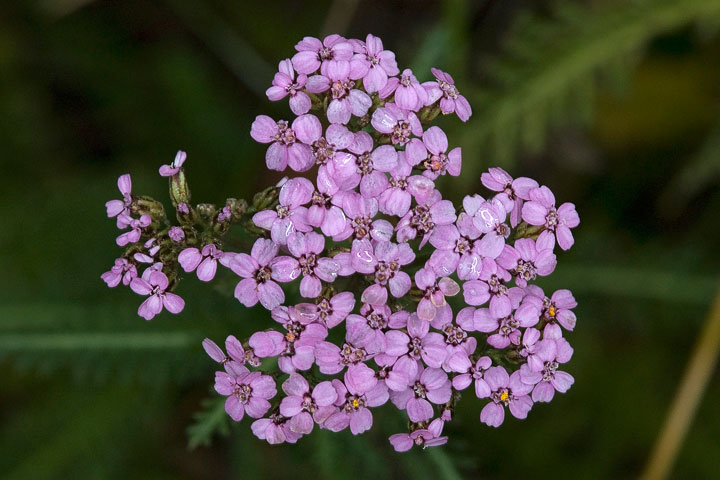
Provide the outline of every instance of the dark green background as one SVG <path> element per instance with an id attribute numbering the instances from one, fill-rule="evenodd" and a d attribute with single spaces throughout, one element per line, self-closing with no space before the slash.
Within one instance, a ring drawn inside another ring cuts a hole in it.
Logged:
<path id="1" fill-rule="evenodd" d="M 717 288 L 720 205 L 720 26 L 718 0 L 656 0 L 598 2 L 462 1 L 431 2 L 369 1 L 184 2 L 180 0 L 122 1 L 5 1 L 0 6 L 0 377 L 0 466 L 3 478 L 489 478 L 634 478 L 642 471 Z M 363 38 L 371 31 L 396 53 L 400 67 L 412 67 L 420 80 L 428 80 L 430 65 L 450 71 L 475 110 L 467 125 L 453 117 L 440 119 L 453 145 L 463 146 L 464 176 L 443 181 L 440 188 L 453 200 L 482 190 L 478 173 L 494 164 L 538 180 L 554 189 L 559 201 L 574 201 L 581 216 L 574 249 L 560 256 L 557 270 L 544 286 L 573 289 L 579 302 L 577 330 L 568 336 L 576 352 L 567 368 L 577 379 L 572 389 L 549 404 L 536 404 L 526 422 L 510 418 L 496 430 L 478 422 L 482 403 L 467 394 L 447 432 L 451 441 L 445 448 L 394 454 L 385 437 L 403 428 L 403 421 L 390 406 L 375 413 L 376 428 L 362 437 L 318 431 L 295 446 L 270 447 L 252 437 L 247 420 L 205 446 L 188 451 L 186 429 L 206 398 L 212 398 L 213 365 L 199 346 L 205 335 L 220 341 L 231 332 L 241 338 L 270 321 L 262 307 L 246 310 L 230 296 L 233 284 L 228 276 L 209 286 L 188 278 L 179 289 L 188 306 L 180 316 L 164 314 L 147 323 L 134 314 L 141 299 L 123 287 L 109 291 L 99 277 L 121 252 L 114 244 L 115 222 L 105 218 L 104 201 L 118 197 L 115 182 L 120 173 L 132 173 L 134 190 L 166 201 L 166 183 L 155 172 L 180 149 L 188 151 L 187 170 L 195 202 L 222 203 L 227 196 L 246 197 L 281 177 L 264 169 L 264 147 L 252 141 L 248 132 L 255 115 L 289 116 L 286 102 L 271 104 L 263 97 L 278 61 L 291 56 L 298 39 L 327 31 Z M 719 478 L 720 388 L 716 372 L 678 458 L 673 478 Z"/>

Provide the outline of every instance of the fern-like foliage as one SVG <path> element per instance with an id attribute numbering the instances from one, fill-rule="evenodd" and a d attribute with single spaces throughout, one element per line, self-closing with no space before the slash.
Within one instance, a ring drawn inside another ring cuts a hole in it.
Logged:
<path id="1" fill-rule="evenodd" d="M 532 14 L 520 18 L 506 39 L 504 52 L 487 66 L 494 84 L 470 95 L 475 114 L 464 131 L 463 145 L 465 158 L 484 159 L 476 162 L 465 162 L 463 178 L 473 181 L 481 170 L 492 164 L 509 165 L 519 151 L 532 151 L 543 147 L 548 129 L 563 123 L 588 122 L 593 116 L 593 98 L 597 87 L 608 87 L 612 79 L 627 73 L 638 52 L 655 36 L 697 21 L 717 24 L 720 20 L 720 0 L 620 0 L 595 2 L 592 6 L 566 1 L 557 3 L 551 15 Z"/>
<path id="2" fill-rule="evenodd" d="M 720 184 L 720 117 L 715 123 L 704 143 L 694 157 L 690 158 L 680 172 L 669 183 L 659 200 L 659 210 L 672 217 L 677 217 L 687 208 L 688 204 L 697 197 L 700 193 L 714 185 Z"/>
<path id="3" fill-rule="evenodd" d="M 135 316 L 134 311 L 121 306 L 99 304 L 94 306 L 51 304 L 22 304 L 0 307 L 0 360 L 8 361 L 18 370 L 48 374 L 60 369 L 71 370 L 76 378 L 84 380 L 144 380 L 154 383 L 162 379 L 167 382 L 187 380 L 204 373 L 209 364 L 203 361 L 204 355 L 200 346 L 203 335 L 197 328 L 190 328 L 183 322 L 163 322 L 147 323 Z"/>
<path id="4" fill-rule="evenodd" d="M 193 423 L 189 425 L 186 431 L 188 440 L 188 448 L 194 449 L 200 446 L 210 446 L 213 438 L 217 434 L 227 436 L 230 432 L 229 418 L 225 411 L 225 397 L 221 396 L 215 396 L 202 401 L 202 408 L 193 415 Z"/>

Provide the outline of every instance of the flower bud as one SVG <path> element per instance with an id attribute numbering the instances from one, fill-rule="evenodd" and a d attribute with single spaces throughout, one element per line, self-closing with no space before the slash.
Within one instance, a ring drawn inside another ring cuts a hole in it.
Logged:
<path id="1" fill-rule="evenodd" d="M 170 178 L 170 195 L 173 205 L 176 206 L 182 202 L 189 203 L 191 198 L 190 192 L 184 172 L 181 168 L 177 173 Z"/>
<path id="2" fill-rule="evenodd" d="M 515 239 L 524 238 L 528 238 L 537 239 L 538 235 L 544 230 L 544 226 L 532 226 L 523 221 L 517 227 L 515 231 Z"/>
<path id="3" fill-rule="evenodd" d="M 196 218 L 196 214 L 190 205 L 184 202 L 180 202 L 176 207 L 176 216 L 178 220 L 181 224 L 189 226 L 195 223 Z"/>
<path id="4" fill-rule="evenodd" d="M 233 221 L 237 221 L 241 219 L 245 214 L 247 212 L 248 206 L 247 202 L 243 199 L 227 198 L 226 205 L 230 207 L 231 212 Z"/>
<path id="5" fill-rule="evenodd" d="M 260 211 L 271 208 L 278 200 L 280 188 L 277 186 L 269 187 L 262 191 L 257 193 L 253 198 L 253 206 L 256 211 Z"/>
<path id="6" fill-rule="evenodd" d="M 215 205 L 207 203 L 201 203 L 196 206 L 196 210 L 202 221 L 210 224 L 213 220 L 217 211 Z"/>
<path id="7" fill-rule="evenodd" d="M 441 113 L 441 109 L 438 101 L 435 104 L 423 107 L 418 113 L 417 115 L 422 124 L 429 124 Z"/>
<path id="8" fill-rule="evenodd" d="M 147 214 L 155 221 L 159 221 L 165 218 L 165 214 L 164 207 L 162 203 L 148 196 L 135 196 L 130 207 L 130 212 L 135 215 L 142 215 Z"/>

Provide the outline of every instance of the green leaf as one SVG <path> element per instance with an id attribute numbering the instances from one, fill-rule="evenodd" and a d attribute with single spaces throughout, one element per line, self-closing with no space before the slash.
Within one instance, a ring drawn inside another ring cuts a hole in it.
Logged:
<path id="1" fill-rule="evenodd" d="M 201 446 L 207 447 L 211 445 L 213 436 L 217 434 L 227 436 L 230 432 L 228 417 L 224 407 L 225 403 L 225 397 L 219 397 L 208 398 L 202 401 L 202 408 L 193 415 L 194 422 L 187 427 L 188 446 L 191 450 Z"/>
<path id="2" fill-rule="evenodd" d="M 426 450 L 427 455 L 437 468 L 441 478 L 444 480 L 462 480 L 462 477 L 457 470 L 452 460 L 446 451 L 442 448 L 431 448 Z"/>
<path id="3" fill-rule="evenodd" d="M 45 354 L 62 351 L 100 351 L 123 350 L 166 350 L 187 349 L 198 343 L 196 336 L 188 332 L 170 331 L 161 333 L 127 333 L 123 332 L 103 333 L 88 332 L 64 334 L 51 333 L 5 334 L 0 335 L 0 349 L 6 353 L 21 352 L 41 352 Z"/>
<path id="4" fill-rule="evenodd" d="M 191 327 L 186 324 L 192 319 L 174 319 L 171 323 L 158 318 L 156 322 L 146 322 L 136 316 L 134 311 L 122 305 L 102 305 L 19 304 L 0 306 L 0 359 L 8 359 L 19 370 L 28 370 L 48 374 L 62 367 L 71 370 L 76 378 L 90 378 L 102 381 L 136 378 L 154 382 L 171 382 L 188 379 L 203 374 L 210 364 L 201 360 L 204 356 L 200 344 L 204 336 L 197 326 Z"/>
<path id="5" fill-rule="evenodd" d="M 685 210 L 690 202 L 704 190 L 711 186 L 720 183 L 720 118 L 714 126 L 698 153 L 692 158 L 687 163 L 673 179 L 669 182 L 668 186 L 659 199 L 659 209 L 665 214 L 672 217 L 677 217 Z"/>
<path id="6" fill-rule="evenodd" d="M 572 2 L 560 2 L 554 7 L 552 17 L 537 14 L 523 17 L 508 36 L 504 54 L 488 67 L 489 73 L 496 81 L 496 85 L 487 87 L 471 96 L 474 113 L 461 143 L 466 158 L 483 158 L 484 162 L 465 162 L 463 176 L 468 182 L 476 179 L 478 172 L 489 164 L 509 165 L 521 150 L 530 151 L 537 150 L 543 146 L 548 129 L 559 124 L 591 120 L 595 89 L 599 86 L 597 75 L 621 71 L 641 48 L 657 35 L 702 19 L 717 18 L 720 11 L 720 0 L 640 0 L 599 2 L 592 6 L 582 6 Z"/>
<path id="7" fill-rule="evenodd" d="M 544 288 L 571 288 L 574 293 L 580 293 L 585 295 L 636 298 L 667 302 L 707 305 L 712 300 L 720 278 L 715 275 L 706 275 L 673 271 L 663 271 L 653 268 L 632 267 L 613 265 L 602 266 L 584 265 L 560 264 L 553 275 L 538 280 Z"/>

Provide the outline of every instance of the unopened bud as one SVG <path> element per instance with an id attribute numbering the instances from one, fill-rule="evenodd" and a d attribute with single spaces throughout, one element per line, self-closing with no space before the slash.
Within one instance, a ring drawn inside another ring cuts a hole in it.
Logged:
<path id="1" fill-rule="evenodd" d="M 241 219 L 245 214 L 247 212 L 248 206 L 247 202 L 243 199 L 228 198 L 226 203 L 230 208 L 231 213 L 233 221 L 237 221 Z"/>
<path id="2" fill-rule="evenodd" d="M 196 209 L 202 221 L 207 223 L 211 223 L 215 216 L 217 210 L 215 205 L 207 203 L 203 203 L 197 205 Z"/>
<path id="3" fill-rule="evenodd" d="M 154 221 L 160 221 L 165 218 L 165 213 L 163 204 L 149 196 L 134 196 L 130 209 L 131 213 L 138 215 L 148 214 Z"/>
<path id="4" fill-rule="evenodd" d="M 196 223 L 197 217 L 195 212 L 190 205 L 184 202 L 182 202 L 177 205 L 176 210 L 176 216 L 178 220 L 182 225 L 186 226 L 190 226 Z"/>
<path id="5" fill-rule="evenodd" d="M 183 169 L 180 169 L 177 173 L 170 178 L 170 195 L 173 205 L 176 206 L 180 203 L 189 203 L 191 198 L 190 192 Z"/>
<path id="6" fill-rule="evenodd" d="M 231 224 L 232 214 L 230 206 L 226 205 L 218 213 L 212 226 L 214 232 L 219 235 L 224 235 L 228 231 Z"/>
<path id="7" fill-rule="evenodd" d="M 262 191 L 257 193 L 253 198 L 253 206 L 257 211 L 261 211 L 272 207 L 278 200 L 279 195 L 280 187 L 276 186 L 272 186 L 267 188 Z"/>
<path id="8" fill-rule="evenodd" d="M 523 221 L 517 227 L 515 231 L 515 239 L 524 238 L 529 238 L 536 239 L 543 230 L 544 226 L 543 225 L 537 226 L 532 226 Z"/>
<path id="9" fill-rule="evenodd" d="M 423 107 L 418 113 L 417 115 L 422 124 L 429 124 L 441 113 L 441 109 L 438 102 L 435 104 Z"/>

